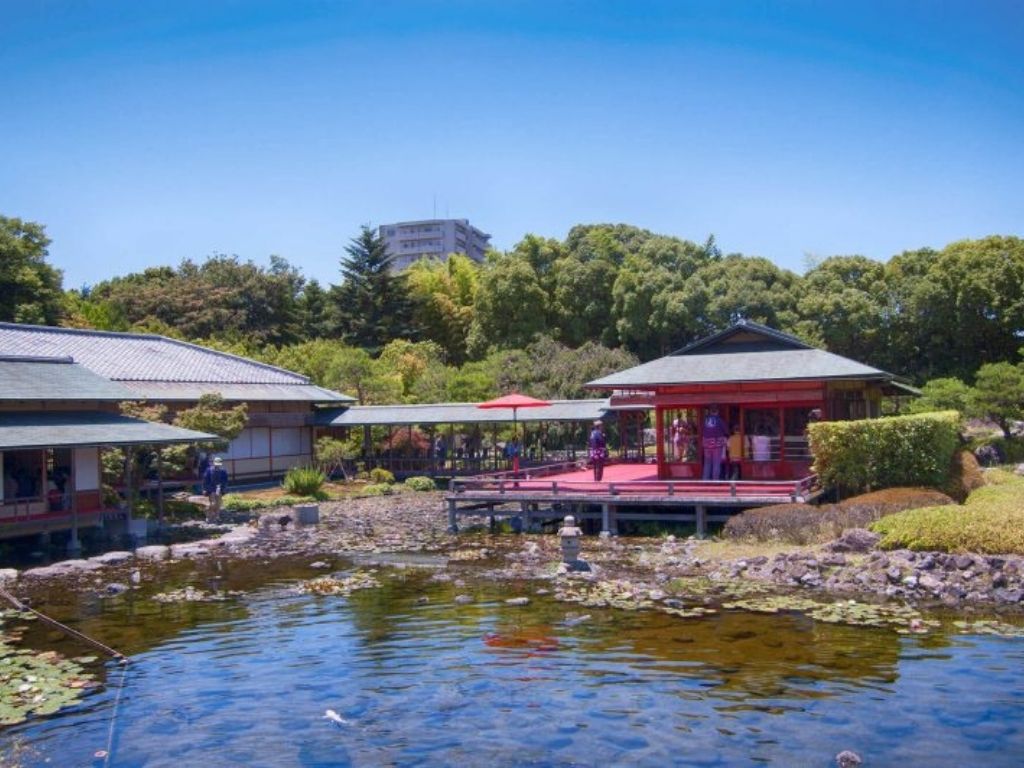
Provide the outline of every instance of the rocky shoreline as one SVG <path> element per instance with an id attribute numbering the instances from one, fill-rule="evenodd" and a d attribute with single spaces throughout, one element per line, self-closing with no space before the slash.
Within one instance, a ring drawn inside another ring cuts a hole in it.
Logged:
<path id="1" fill-rule="evenodd" d="M 561 554 L 557 535 L 491 535 L 482 529 L 455 535 L 446 532 L 446 517 L 439 494 L 422 493 L 321 504 L 319 525 L 297 525 L 291 509 L 283 508 L 263 514 L 257 521 L 228 528 L 211 528 L 211 537 L 183 544 L 143 546 L 132 552 L 110 552 L 87 559 L 66 561 L 21 571 L 0 568 L 0 586 L 20 592 L 55 583 L 72 590 L 112 595 L 130 589 L 162 563 L 209 558 L 260 559 L 309 556 L 312 562 L 325 557 L 435 552 L 450 570 L 479 560 L 481 577 L 497 580 L 513 578 L 558 583 L 618 584 L 618 588 L 662 602 L 677 599 L 666 586 L 696 579 L 733 593 L 744 591 L 743 583 L 782 593 L 812 595 L 822 598 L 897 601 L 911 606 L 969 610 L 1024 611 L 1024 557 L 877 550 L 877 535 L 861 530 L 846 531 L 840 539 L 820 547 L 763 548 L 768 554 L 752 549 L 742 557 L 724 556 L 697 539 L 585 537 L 581 557 L 587 564 L 587 570 L 558 570 Z"/>

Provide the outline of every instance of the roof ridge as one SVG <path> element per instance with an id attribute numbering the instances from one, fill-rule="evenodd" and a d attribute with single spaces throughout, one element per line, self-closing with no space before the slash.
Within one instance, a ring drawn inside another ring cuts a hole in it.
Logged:
<path id="1" fill-rule="evenodd" d="M 0 322 L 0 329 L 26 330 L 87 336 L 113 337 L 115 338 L 162 341 L 224 358 L 240 361 L 260 368 L 293 377 L 298 380 L 295 384 L 312 384 L 310 378 L 289 370 L 249 358 L 158 334 L 125 332 L 119 331 L 106 331 L 95 329 L 86 329 L 4 322 Z M 123 381 L 131 381 L 136 379 L 116 379 Z M 203 383 L 224 383 L 222 382 L 199 382 Z"/>
<path id="2" fill-rule="evenodd" d="M 695 340 L 674 351 L 670 352 L 667 356 L 677 356 L 687 354 L 694 350 L 710 345 L 741 330 L 752 330 L 775 339 L 797 345 L 804 349 L 818 349 L 795 336 L 757 322 L 741 318 L 741 319 L 722 330 Z"/>
<path id="3" fill-rule="evenodd" d="M 26 355 L 0 354 L 0 362 L 31 363 L 75 364 L 74 358 L 68 356 L 50 356 Z"/>

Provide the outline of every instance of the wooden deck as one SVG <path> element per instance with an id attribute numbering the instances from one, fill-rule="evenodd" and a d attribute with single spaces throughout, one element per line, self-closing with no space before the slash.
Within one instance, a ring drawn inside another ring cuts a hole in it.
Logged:
<path id="1" fill-rule="evenodd" d="M 618 520 L 673 521 L 693 523 L 701 536 L 705 533 L 707 522 L 724 522 L 735 511 L 751 507 L 783 503 L 802 503 L 814 500 L 820 493 L 813 475 L 798 480 L 776 481 L 742 481 L 662 480 L 657 477 L 657 467 L 652 464 L 611 464 L 606 467 L 601 482 L 594 481 L 592 471 L 577 464 L 559 464 L 525 470 L 518 473 L 505 472 L 451 480 L 446 498 L 450 530 L 457 531 L 459 517 L 513 517 L 526 529 L 531 523 L 559 519 L 571 513 L 578 519 L 601 519 L 603 535 L 614 533 Z"/>

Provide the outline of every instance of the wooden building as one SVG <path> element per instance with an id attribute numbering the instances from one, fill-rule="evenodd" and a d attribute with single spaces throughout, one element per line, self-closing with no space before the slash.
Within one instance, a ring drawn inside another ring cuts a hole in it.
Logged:
<path id="1" fill-rule="evenodd" d="M 131 393 L 120 385 L 95 374 L 68 358 L 0 356 L 0 468 L 3 472 L 0 487 L 0 538 L 97 524 L 106 512 L 102 498 L 100 449 L 139 445 L 163 446 L 211 439 L 212 435 L 122 416 L 117 403 L 131 398 Z"/>
<path id="2" fill-rule="evenodd" d="M 122 400 L 143 400 L 166 405 L 172 413 L 195 405 L 204 394 L 219 394 L 229 404 L 246 403 L 249 412 L 246 427 L 222 455 L 229 474 L 235 479 L 279 477 L 292 467 L 308 465 L 312 462 L 314 415 L 319 407 L 352 403 L 354 398 L 316 386 L 305 376 L 252 360 L 157 335 L 110 332 L 0 323 L 0 355 L 68 358 L 90 372 L 119 386 Z"/>
<path id="3" fill-rule="evenodd" d="M 729 479 L 750 480 L 787 480 L 804 478 L 812 473 L 806 433 L 808 422 L 815 419 L 836 420 L 878 417 L 883 396 L 917 393 L 892 374 L 809 345 L 792 336 L 750 321 L 742 321 L 725 330 L 697 341 L 669 355 L 589 382 L 587 388 L 611 391 L 611 407 L 647 407 L 654 411 L 659 479 L 702 478 L 701 438 L 706 415 L 715 406 L 729 431 Z"/>

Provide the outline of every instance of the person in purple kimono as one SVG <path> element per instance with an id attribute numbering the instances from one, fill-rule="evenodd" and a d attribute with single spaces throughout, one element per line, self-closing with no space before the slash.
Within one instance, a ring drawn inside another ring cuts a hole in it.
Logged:
<path id="1" fill-rule="evenodd" d="M 601 481 L 603 476 L 603 467 L 608 458 L 607 444 L 605 436 L 603 432 L 603 423 L 599 420 L 594 422 L 594 426 L 588 441 L 588 459 L 593 468 L 594 478 L 595 481 Z"/>
<path id="2" fill-rule="evenodd" d="M 728 439 L 728 429 L 723 419 L 719 415 L 717 405 L 710 405 L 704 419 L 701 438 L 703 458 L 702 480 L 722 480 L 722 467 Z"/>

